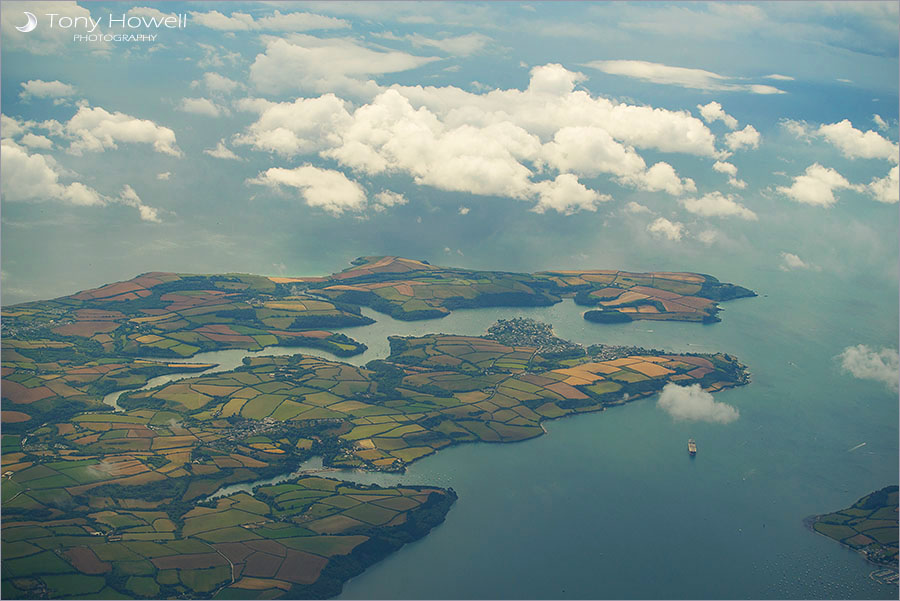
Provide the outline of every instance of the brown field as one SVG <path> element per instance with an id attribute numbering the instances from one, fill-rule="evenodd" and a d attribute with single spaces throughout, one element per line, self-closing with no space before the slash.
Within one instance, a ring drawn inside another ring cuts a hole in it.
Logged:
<path id="1" fill-rule="evenodd" d="M 333 534 L 364 524 L 360 521 L 341 515 L 334 515 L 305 524 L 306 527 L 318 533 Z"/>
<path id="2" fill-rule="evenodd" d="M 77 547 L 72 547 L 63 553 L 69 560 L 80 572 L 87 574 L 99 574 L 109 572 L 112 568 L 111 564 L 100 560 L 90 548 L 82 546 Z"/>
<path id="3" fill-rule="evenodd" d="M 275 576 L 283 560 L 282 557 L 260 552 L 256 552 L 247 557 L 243 573 L 250 576 L 267 578 Z"/>
<path id="4" fill-rule="evenodd" d="M 74 336 L 89 337 L 97 333 L 105 332 L 109 332 L 118 328 L 120 324 L 113 321 L 78 321 L 73 323 L 57 327 L 52 329 L 54 333 L 65 336 Z"/>
<path id="5" fill-rule="evenodd" d="M 29 404 L 47 397 L 54 396 L 54 394 L 51 390 L 44 386 L 33 388 L 26 387 L 16 382 L 8 380 L 3 380 L 0 389 L 2 389 L 2 396 L 17 404 Z"/>
<path id="6" fill-rule="evenodd" d="M 302 584 L 311 584 L 317 580 L 322 570 L 328 562 L 327 559 L 301 551 L 289 550 L 276 576 L 279 579 Z"/>
<path id="7" fill-rule="evenodd" d="M 292 588 L 290 584 L 281 580 L 267 579 L 248 577 L 244 577 L 239 580 L 230 587 L 247 590 L 264 590 L 272 588 L 278 588 L 286 591 Z M 269 278 L 272 279 L 289 279 L 287 278 Z"/>
<path id="8" fill-rule="evenodd" d="M 2 411 L 0 414 L 0 420 L 4 423 L 19 423 L 27 421 L 31 419 L 30 415 L 16 411 Z"/>
<path id="9" fill-rule="evenodd" d="M 576 389 L 569 385 L 562 382 L 558 382 L 554 384 L 547 385 L 546 388 L 561 395 L 567 399 L 586 399 L 588 397 Z"/>

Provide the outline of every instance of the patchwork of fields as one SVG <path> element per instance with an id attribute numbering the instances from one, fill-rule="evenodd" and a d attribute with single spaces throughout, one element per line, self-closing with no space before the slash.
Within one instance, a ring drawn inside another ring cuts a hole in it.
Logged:
<path id="1" fill-rule="evenodd" d="M 549 326 L 510 320 L 485 337 L 434 335 L 415 338 L 390 337 L 391 355 L 362 367 L 306 355 L 249 357 L 235 370 L 181 378 L 155 388 L 136 390 L 163 373 L 205 371 L 209 364 L 175 362 L 203 351 L 233 348 L 253 350 L 276 344 L 324 348 L 339 356 L 362 352 L 364 345 L 324 328 L 369 324 L 360 304 L 412 320 L 471 306 L 552 304 L 564 294 L 593 295 L 602 302 L 621 301 L 610 312 L 643 306 L 633 294 L 690 305 L 689 296 L 703 315 L 714 315 L 715 299 L 743 295 L 708 277 L 691 274 L 626 274 L 622 272 L 559 272 L 529 275 L 447 269 L 396 257 L 366 257 L 345 271 L 325 278 L 270 278 L 243 275 L 201 276 L 154 273 L 54 300 L 2 308 L 2 594 L 4 598 L 325 597 L 336 594 L 344 581 L 441 522 L 455 499 L 453 491 L 430 487 L 371 488 L 312 476 L 208 501 L 203 500 L 226 485 L 289 473 L 311 456 L 321 456 L 326 466 L 396 471 L 447 446 L 473 441 L 514 442 L 542 435 L 541 421 L 601 409 L 658 392 L 667 382 L 697 383 L 710 392 L 748 382 L 744 367 L 728 354 L 680 355 L 634 348 L 593 346 L 587 349 L 553 337 Z M 106 393 L 122 390 L 117 413 L 100 401 Z M 678 319 L 696 319 L 672 303 L 665 310 Z M 532 328 L 535 342 L 522 334 Z"/>
<path id="2" fill-rule="evenodd" d="M 850 507 L 840 511 L 815 517 L 813 524 L 814 530 L 859 551 L 871 561 L 878 563 L 896 567 L 898 556 L 898 487 L 894 485 L 874 492 L 860 499 Z"/>

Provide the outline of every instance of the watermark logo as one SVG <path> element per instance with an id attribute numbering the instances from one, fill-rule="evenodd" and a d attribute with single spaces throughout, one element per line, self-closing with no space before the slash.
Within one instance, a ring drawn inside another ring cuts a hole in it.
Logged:
<path id="1" fill-rule="evenodd" d="M 31 12 L 23 11 L 27 19 L 27 23 L 22 26 L 17 26 L 16 29 L 21 32 L 26 33 L 33 31 L 37 26 L 38 21 L 35 15 Z"/>

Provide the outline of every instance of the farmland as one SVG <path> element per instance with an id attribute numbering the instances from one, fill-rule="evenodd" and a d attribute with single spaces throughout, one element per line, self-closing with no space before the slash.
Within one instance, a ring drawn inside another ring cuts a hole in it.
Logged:
<path id="1" fill-rule="evenodd" d="M 896 567 L 898 555 L 898 486 L 886 487 L 861 498 L 850 507 L 833 513 L 812 517 L 811 525 L 815 531 L 834 539 L 859 552 L 872 562 Z"/>
<path id="2" fill-rule="evenodd" d="M 511 443 L 543 435 L 542 421 L 611 407 L 656 393 L 667 383 L 698 384 L 711 393 L 749 381 L 744 366 L 729 354 L 674 354 L 651 349 L 598 345 L 585 347 L 555 337 L 549 325 L 521 319 L 501 320 L 483 336 L 434 335 L 390 338 L 390 355 L 358 367 L 339 360 L 366 348 L 334 328 L 371 324 L 361 305 L 404 319 L 434 317 L 467 307 L 550 305 L 567 295 L 604 311 L 652 315 L 643 306 L 681 297 L 683 306 L 696 305 L 697 316 L 672 304 L 655 314 L 702 322 L 715 315 L 715 302 L 751 293 L 697 274 L 627 274 L 616 272 L 550 272 L 530 275 L 444 268 L 397 257 L 365 257 L 333 276 L 304 278 L 153 273 L 53 300 L 2 308 L 2 594 L 4 598 L 64 597 L 105 598 L 215 597 L 220 598 L 328 597 L 338 593 L 343 582 L 443 521 L 456 493 L 434 487 L 377 488 L 308 475 L 205 501 L 224 486 L 291 474 L 303 461 L 318 455 L 328 467 L 395 472 L 446 447 L 471 442 Z M 197 353 L 228 349 L 256 350 L 275 345 L 324 349 L 334 358 L 305 355 L 249 356 L 235 369 L 210 373 Z M 104 395 L 120 391 L 117 412 L 102 402 Z M 147 388 L 152 378 L 177 372 L 180 378 Z"/>

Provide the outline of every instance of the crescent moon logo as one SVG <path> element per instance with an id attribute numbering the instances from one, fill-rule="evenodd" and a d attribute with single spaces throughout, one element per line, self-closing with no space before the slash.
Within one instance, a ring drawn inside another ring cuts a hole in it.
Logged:
<path id="1" fill-rule="evenodd" d="M 34 14 L 30 12 L 24 11 L 28 21 L 24 26 L 17 26 L 16 29 L 21 32 L 25 33 L 30 32 L 36 28 L 37 24 L 37 19 Z"/>

